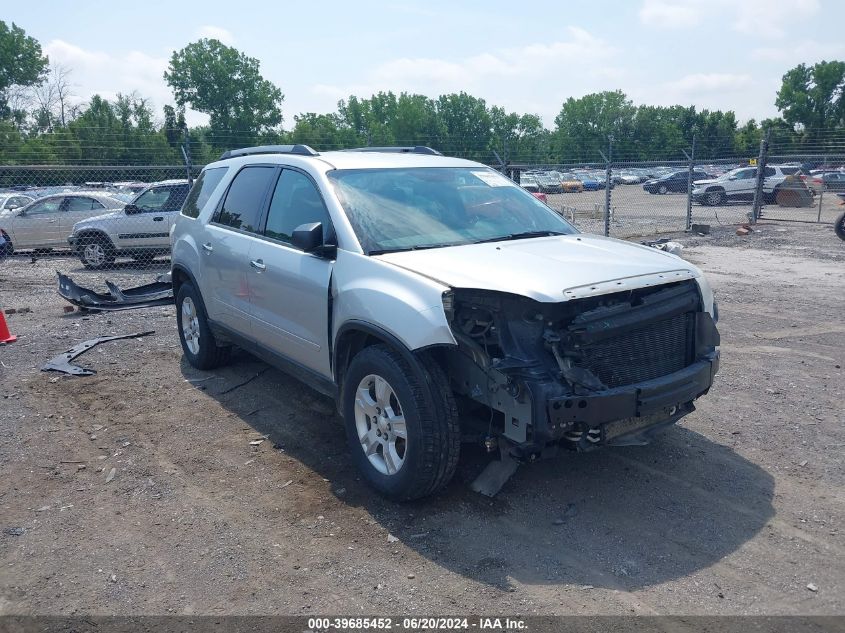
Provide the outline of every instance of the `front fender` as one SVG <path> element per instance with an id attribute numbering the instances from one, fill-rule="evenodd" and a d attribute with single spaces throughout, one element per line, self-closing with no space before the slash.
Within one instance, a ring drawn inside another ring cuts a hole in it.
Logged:
<path id="1" fill-rule="evenodd" d="M 354 321 L 369 323 L 389 333 L 397 339 L 410 351 L 434 345 L 457 345 L 443 309 L 442 296 L 450 287 L 394 265 L 365 255 L 339 250 L 333 275 L 332 294 L 332 339 L 336 340 L 340 330 L 347 322 Z"/>

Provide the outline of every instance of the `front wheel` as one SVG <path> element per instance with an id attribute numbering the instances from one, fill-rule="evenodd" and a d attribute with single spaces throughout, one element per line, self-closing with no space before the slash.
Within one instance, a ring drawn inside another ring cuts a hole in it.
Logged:
<path id="1" fill-rule="evenodd" d="M 664 195 L 668 193 L 668 189 L 666 185 L 661 185 L 658 190 L 658 193 L 662 195 Z"/>
<path id="2" fill-rule="evenodd" d="M 455 401 L 442 370 L 435 363 L 421 359 L 415 369 L 397 352 L 385 345 L 375 345 L 366 348 L 354 357 L 344 378 L 342 398 L 346 430 L 353 461 L 371 486 L 387 497 L 398 500 L 409 500 L 429 495 L 444 486 L 454 474 L 460 450 L 460 435 Z"/>
<path id="3" fill-rule="evenodd" d="M 713 206 L 717 206 L 723 203 L 725 199 L 725 193 L 721 190 L 713 190 L 705 193 L 704 199 L 707 205 Z"/>
<path id="4" fill-rule="evenodd" d="M 843 212 L 835 221 L 834 229 L 837 235 L 840 239 L 845 240 L 845 212 Z"/>
<path id="5" fill-rule="evenodd" d="M 99 236 L 84 239 L 81 244 L 80 259 L 84 266 L 89 269 L 98 270 L 105 268 L 114 264 L 116 257 L 113 246 L 107 238 Z"/>

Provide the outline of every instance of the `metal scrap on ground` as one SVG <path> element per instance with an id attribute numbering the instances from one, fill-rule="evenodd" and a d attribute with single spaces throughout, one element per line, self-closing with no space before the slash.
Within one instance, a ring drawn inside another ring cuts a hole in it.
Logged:
<path id="1" fill-rule="evenodd" d="M 172 304 L 174 300 L 170 273 L 160 275 L 155 282 L 131 288 L 123 289 L 108 280 L 105 281 L 109 294 L 101 293 L 79 286 L 68 276 L 57 271 L 59 283 L 58 293 L 65 299 L 76 306 L 90 310 L 114 311 L 148 307 Z"/>
<path id="2" fill-rule="evenodd" d="M 41 371 L 57 371 L 71 375 L 84 376 L 96 374 L 96 370 L 88 369 L 75 365 L 70 362 L 93 347 L 101 343 L 114 340 L 143 337 L 154 333 L 154 331 L 147 331 L 145 332 L 122 335 L 101 337 L 85 341 L 73 347 L 48 361 L 45 365 L 41 367 Z"/>

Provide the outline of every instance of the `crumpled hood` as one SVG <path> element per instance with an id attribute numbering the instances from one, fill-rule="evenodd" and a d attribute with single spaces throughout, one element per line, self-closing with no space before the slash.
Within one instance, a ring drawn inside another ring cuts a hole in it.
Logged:
<path id="1" fill-rule="evenodd" d="M 571 235 L 477 244 L 384 254 L 375 257 L 455 288 L 483 289 L 521 295 L 543 302 L 557 302 L 589 296 L 593 296 L 697 277 L 702 273 L 695 266 L 674 255 L 641 245 L 598 236 L 577 234 Z"/>

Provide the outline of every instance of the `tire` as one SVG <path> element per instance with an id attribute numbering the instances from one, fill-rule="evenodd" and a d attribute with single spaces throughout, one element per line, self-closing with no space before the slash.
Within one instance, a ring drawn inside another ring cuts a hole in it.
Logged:
<path id="1" fill-rule="evenodd" d="M 219 346 L 209 327 L 204 305 L 198 292 L 191 284 L 186 282 L 181 285 L 176 297 L 177 319 L 177 327 L 183 352 L 189 363 L 195 368 L 203 370 L 208 370 L 216 368 L 228 362 L 232 348 L 225 346 Z"/>
<path id="2" fill-rule="evenodd" d="M 0 236 L 2 236 L 3 240 L 0 244 L 0 261 L 1 261 L 11 256 L 14 252 L 14 247 L 8 234 L 0 228 Z"/>
<path id="3" fill-rule="evenodd" d="M 658 187 L 658 192 L 660 195 L 664 195 L 668 193 L 668 187 L 667 189 L 666 185 L 660 185 L 659 189 Z"/>
<path id="4" fill-rule="evenodd" d="M 447 484 L 453 476 L 460 454 L 460 435 L 456 403 L 445 375 L 433 361 L 421 360 L 416 372 L 400 353 L 385 345 L 368 346 L 354 357 L 345 375 L 342 391 L 342 400 L 347 437 L 353 461 L 369 484 L 381 494 L 391 499 L 405 501 L 430 495 Z M 399 417 L 404 421 L 404 438 L 393 421 Z"/>
<path id="5" fill-rule="evenodd" d="M 835 221 L 834 228 L 836 234 L 840 239 L 845 240 L 845 212 L 844 212 L 838 216 Z"/>
<path id="6" fill-rule="evenodd" d="M 107 237 L 101 235 L 97 236 L 88 237 L 80 239 L 80 260 L 86 268 L 93 270 L 100 270 L 114 264 L 116 257 L 115 250 L 111 242 Z"/>
<path id="7" fill-rule="evenodd" d="M 703 199 L 704 203 L 710 206 L 717 206 L 723 203 L 726 198 L 725 194 L 723 190 L 718 189 L 716 190 L 708 191 L 704 193 Z"/>

